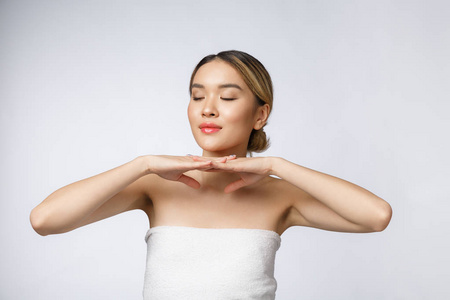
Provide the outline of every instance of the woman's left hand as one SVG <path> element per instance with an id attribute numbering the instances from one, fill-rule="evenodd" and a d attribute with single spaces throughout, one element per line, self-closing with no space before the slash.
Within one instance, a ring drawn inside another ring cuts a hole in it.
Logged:
<path id="1" fill-rule="evenodd" d="M 211 164 L 212 168 L 205 171 L 220 172 L 232 172 L 239 175 L 240 179 L 233 182 L 227 185 L 224 190 L 225 193 L 231 193 L 243 187 L 248 186 L 257 182 L 270 174 L 271 169 L 270 158 L 266 157 L 246 157 L 223 161 L 216 161 L 210 158 L 195 156 L 191 156 L 194 161 L 202 161 L 207 160 L 212 162 Z"/>

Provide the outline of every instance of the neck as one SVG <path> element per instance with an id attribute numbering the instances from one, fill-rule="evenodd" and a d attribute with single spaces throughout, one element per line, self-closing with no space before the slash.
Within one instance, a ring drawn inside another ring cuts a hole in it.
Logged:
<path id="1" fill-rule="evenodd" d="M 240 147 L 236 147 L 234 148 L 218 151 L 213 151 L 203 150 L 202 156 L 205 157 L 223 157 L 231 155 L 236 155 L 236 157 L 246 157 L 247 155 L 247 151 L 246 147 L 244 148 Z"/>
<path id="2" fill-rule="evenodd" d="M 223 172 L 201 172 L 201 185 L 206 188 L 216 190 L 220 192 L 230 183 L 239 179 L 240 177 L 237 173 Z M 237 148 L 229 149 L 221 151 L 213 151 L 203 150 L 202 157 L 223 157 L 231 155 L 236 155 L 237 158 L 247 156 L 247 148 Z"/>
<path id="3" fill-rule="evenodd" d="M 200 175 L 200 179 L 201 189 L 204 189 L 204 191 L 208 191 L 222 193 L 227 185 L 235 181 L 240 179 L 239 175 L 235 173 L 223 172 L 202 172 Z"/>

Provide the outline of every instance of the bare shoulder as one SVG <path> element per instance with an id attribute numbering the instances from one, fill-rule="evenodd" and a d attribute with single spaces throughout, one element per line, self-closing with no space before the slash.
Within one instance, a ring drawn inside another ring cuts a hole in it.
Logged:
<path id="1" fill-rule="evenodd" d="M 277 231 L 280 235 L 288 228 L 296 224 L 302 223 L 302 216 L 296 208 L 299 202 L 306 201 L 302 199 L 307 199 L 311 197 L 309 194 L 288 182 L 280 178 L 269 176 L 257 184 L 259 189 L 272 204 L 272 208 L 277 211 L 278 219 Z"/>
<path id="2" fill-rule="evenodd" d="M 140 209 L 147 210 L 149 205 L 151 206 L 154 199 L 160 196 L 167 188 L 169 184 L 170 186 L 170 181 L 164 179 L 155 174 L 149 174 L 144 176 L 139 179 L 140 183 L 139 186 L 143 194 L 145 194 L 147 201 L 146 203 L 143 203 L 143 207 L 137 207 Z"/>
<path id="3" fill-rule="evenodd" d="M 280 187 L 280 197 L 282 197 L 289 207 L 284 220 L 283 226 L 285 230 L 293 226 L 306 226 L 307 222 L 303 214 L 301 208 L 313 199 L 315 199 L 305 191 L 286 181 L 282 179 L 278 179 Z"/>
<path id="4" fill-rule="evenodd" d="M 143 193 L 146 197 L 146 201 L 141 203 L 140 207 L 135 207 L 144 211 L 148 216 L 150 220 L 153 218 L 155 205 L 161 202 L 174 197 L 174 194 L 183 193 L 188 194 L 188 191 L 193 190 L 193 189 L 180 182 L 176 181 L 167 180 L 155 174 L 149 174 L 140 178 L 140 187 Z"/>
<path id="5" fill-rule="evenodd" d="M 307 192 L 296 186 L 282 179 L 278 179 L 279 193 L 279 197 L 282 197 L 289 207 L 284 220 L 283 226 L 284 230 L 294 226 L 301 226 L 321 228 L 322 227 L 314 223 L 315 216 L 321 215 L 326 217 L 324 218 L 330 220 L 336 219 L 336 217 L 331 210 Z M 323 228 L 327 228 L 327 226 L 322 226 Z"/>

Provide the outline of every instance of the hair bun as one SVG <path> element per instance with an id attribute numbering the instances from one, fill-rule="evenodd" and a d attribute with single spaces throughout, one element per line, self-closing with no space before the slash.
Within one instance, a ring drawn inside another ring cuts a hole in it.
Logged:
<path id="1" fill-rule="evenodd" d="M 265 132 L 264 131 L 262 127 L 260 130 L 257 130 L 253 129 L 251 134 L 250 137 L 247 149 L 250 152 L 261 152 L 265 150 L 269 147 L 270 144 Z"/>

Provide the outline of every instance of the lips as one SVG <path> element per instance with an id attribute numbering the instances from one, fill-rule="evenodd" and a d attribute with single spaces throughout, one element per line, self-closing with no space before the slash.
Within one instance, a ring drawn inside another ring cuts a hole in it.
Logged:
<path id="1" fill-rule="evenodd" d="M 199 127 L 203 133 L 208 133 L 206 134 L 218 132 L 222 127 L 215 124 L 211 122 L 205 122 L 207 123 L 202 123 Z"/>

